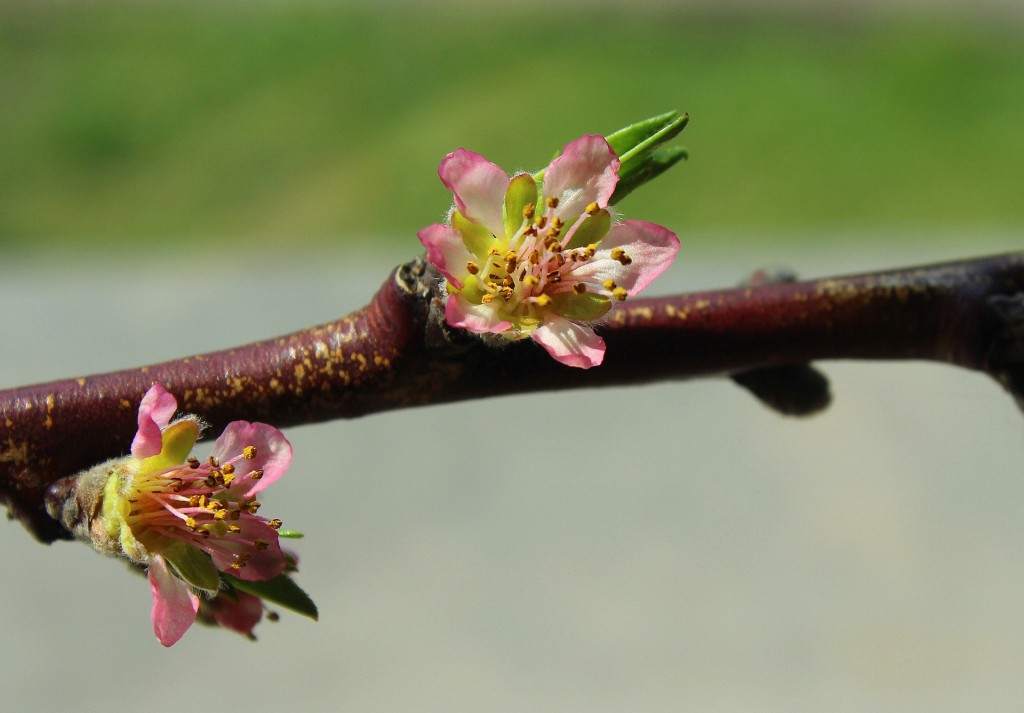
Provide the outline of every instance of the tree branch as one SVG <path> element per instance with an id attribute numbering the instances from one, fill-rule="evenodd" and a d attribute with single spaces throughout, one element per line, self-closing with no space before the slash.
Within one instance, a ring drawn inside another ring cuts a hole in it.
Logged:
<path id="1" fill-rule="evenodd" d="M 177 398 L 182 409 L 202 416 L 217 434 L 231 419 L 262 420 L 280 427 L 362 415 L 392 409 L 533 391 L 644 383 L 728 373 L 770 405 L 787 413 L 809 413 L 828 403 L 827 383 L 805 365 L 820 359 L 923 359 L 941 361 L 990 374 L 1024 404 L 1024 253 L 842 278 L 768 284 L 625 302 L 601 330 L 609 348 L 604 365 L 585 371 L 560 365 L 529 340 L 497 349 L 444 324 L 436 272 L 420 259 L 397 268 L 366 307 L 337 321 L 250 345 L 131 370 L 0 391 L 0 496 L 11 512 L 42 542 L 68 537 L 43 509 L 42 496 L 49 483 L 125 452 L 135 432 L 138 401 L 153 382 L 163 383 Z"/>

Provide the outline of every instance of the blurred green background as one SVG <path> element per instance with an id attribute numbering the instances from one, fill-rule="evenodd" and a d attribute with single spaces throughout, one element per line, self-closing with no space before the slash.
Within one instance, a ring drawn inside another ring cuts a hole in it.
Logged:
<path id="1" fill-rule="evenodd" d="M 0 5 L 0 250 L 124 248 L 216 241 L 231 246 L 319 247 L 357 240 L 414 241 L 415 230 L 442 217 L 451 199 L 435 175 L 439 159 L 460 145 L 478 151 L 508 169 L 538 169 L 565 142 L 583 133 L 606 133 L 638 119 L 672 109 L 689 111 L 693 120 L 681 138 L 691 158 L 623 204 L 626 215 L 660 222 L 680 232 L 698 231 L 737 244 L 766 232 L 812 241 L 822 230 L 872 232 L 1012 230 L 1024 225 L 1024 33 L 1013 11 L 979 13 L 968 3 L 934 12 L 919 4 L 902 12 L 855 11 L 852 6 L 769 4 L 716 10 L 665 3 L 548 4 L 528 1 L 491 8 L 463 4 L 391 3 L 372 8 L 321 2 L 4 1 Z"/>

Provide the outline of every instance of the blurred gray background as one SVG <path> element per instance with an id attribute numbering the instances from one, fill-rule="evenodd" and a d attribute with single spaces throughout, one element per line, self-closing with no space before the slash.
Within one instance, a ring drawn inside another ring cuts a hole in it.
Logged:
<path id="1" fill-rule="evenodd" d="M 285 612 L 280 622 L 260 624 L 258 644 L 226 632 L 196 627 L 168 651 L 151 635 L 147 583 L 75 542 L 39 546 L 16 523 L 2 526 L 0 685 L 8 709 L 106 711 L 130 707 L 159 712 L 212 704 L 265 710 L 468 711 L 902 711 L 1019 710 L 1024 699 L 1024 428 L 1010 399 L 984 377 L 937 364 L 829 363 L 836 402 L 824 415 L 802 421 L 778 417 L 723 380 L 515 397 L 412 410 L 288 430 L 297 454 L 291 471 L 267 494 L 264 510 L 303 532 L 300 581 L 321 606 L 319 624 Z M 275 335 L 332 318 L 361 306 L 405 252 L 148 260 L 83 265 L 77 258 L 0 265 L 0 325 L 7 347 L 0 365 L 0 384 L 8 386 L 147 363 Z M 1019 248 L 1015 235 L 916 238 L 865 251 L 853 235 L 822 236 L 820 250 L 779 251 L 768 234 L 741 253 L 716 251 L 713 236 L 682 232 L 684 249 L 656 292 L 730 285 L 756 265 L 788 264 L 807 277 L 925 262 Z M 560 437 L 530 439 L 539 422 Z M 496 442 L 512 458 L 493 458 Z"/>

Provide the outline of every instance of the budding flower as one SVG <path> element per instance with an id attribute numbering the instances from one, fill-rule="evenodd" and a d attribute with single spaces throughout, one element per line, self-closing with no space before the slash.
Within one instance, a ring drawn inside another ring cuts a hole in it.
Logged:
<path id="1" fill-rule="evenodd" d="M 202 603 L 207 618 L 250 635 L 263 610 L 254 606 L 252 597 L 260 598 L 260 583 L 288 579 L 288 587 L 297 589 L 287 576 L 291 563 L 279 545 L 279 520 L 268 521 L 256 514 L 261 504 L 254 497 L 283 474 L 291 463 L 292 447 L 278 429 L 263 423 L 231 422 L 216 442 L 211 455 L 204 463 L 190 455 L 202 428 L 197 416 L 185 416 L 172 421 L 178 402 L 158 383 L 146 393 L 139 407 L 138 428 L 129 456 L 113 459 L 53 485 L 47 495 L 47 511 L 73 534 L 107 555 L 122 557 L 147 571 L 154 599 L 152 618 L 156 636 L 167 647 L 178 641 L 195 619 Z M 316 617 L 314 607 L 277 599 L 280 603 Z"/>

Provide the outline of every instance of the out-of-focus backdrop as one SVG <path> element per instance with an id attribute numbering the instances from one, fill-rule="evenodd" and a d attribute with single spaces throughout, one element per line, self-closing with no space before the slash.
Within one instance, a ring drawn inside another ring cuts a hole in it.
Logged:
<path id="1" fill-rule="evenodd" d="M 654 292 L 729 286 L 757 266 L 787 264 L 809 277 L 1020 249 L 1024 230 L 1024 7 L 1016 2 L 522 2 L 494 8 L 470 3 L 389 2 L 367 7 L 322 1 L 0 1 L 0 387 L 127 367 L 225 347 L 335 318 L 362 305 L 392 266 L 420 251 L 414 231 L 443 217 L 451 198 L 435 175 L 440 158 L 462 145 L 510 168 L 540 168 L 564 142 L 673 108 L 693 118 L 682 138 L 692 157 L 623 203 L 626 216 L 665 223 L 683 237 L 681 256 Z M 321 605 L 319 624 L 290 615 L 260 626 L 258 643 L 200 628 L 166 651 L 151 636 L 147 583 L 76 544 L 37 545 L 15 523 L 0 527 L 0 690 L 9 709 L 107 711 L 129 706 L 160 712 L 210 704 L 297 711 L 880 711 L 1015 710 L 1024 696 L 1024 429 L 1010 398 L 981 376 L 934 364 L 827 364 L 837 401 L 827 413 L 809 420 L 782 419 L 723 380 L 519 397 L 421 409 L 289 430 L 296 464 L 266 496 L 264 510 L 303 532 L 300 581 Z"/>
<path id="2" fill-rule="evenodd" d="M 439 158 L 460 145 L 478 151 L 510 169 L 543 167 L 556 149 L 582 133 L 606 133 L 643 117 L 672 109 L 687 110 L 694 117 L 683 138 L 693 153 L 689 164 L 630 199 L 626 212 L 691 231 L 724 231 L 735 244 L 766 230 L 817 242 L 817 231 L 841 228 L 968 229 L 1018 227 L 1024 220 L 1024 131 L 1024 51 L 1019 4 L 948 3 L 895 6 L 884 12 L 863 3 L 710 3 L 701 9 L 684 2 L 519 2 L 512 4 L 385 2 L 369 6 L 309 1 L 3 0 L 0 55 L 0 248 L 102 244 L 130 251 L 151 244 L 213 243 L 251 248 L 286 241 L 293 249 L 320 249 L 365 238 L 406 241 L 417 227 L 443 215 L 448 196 L 434 175 Z"/>

